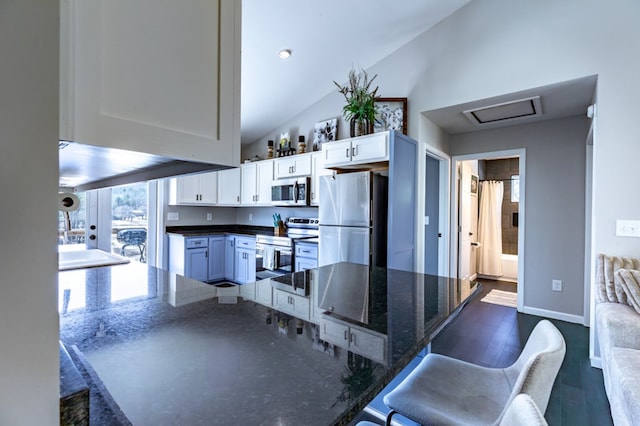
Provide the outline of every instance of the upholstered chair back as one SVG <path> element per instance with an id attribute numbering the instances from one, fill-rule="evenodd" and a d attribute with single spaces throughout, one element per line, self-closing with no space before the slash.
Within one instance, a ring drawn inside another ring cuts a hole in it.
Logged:
<path id="1" fill-rule="evenodd" d="M 519 394 L 524 393 L 528 394 L 543 414 L 546 410 L 553 384 L 563 361 L 566 351 L 565 341 L 559 330 L 549 320 L 541 320 L 533 330 L 524 348 L 516 362 L 504 370 L 507 379 L 513 387 L 509 403 Z"/>

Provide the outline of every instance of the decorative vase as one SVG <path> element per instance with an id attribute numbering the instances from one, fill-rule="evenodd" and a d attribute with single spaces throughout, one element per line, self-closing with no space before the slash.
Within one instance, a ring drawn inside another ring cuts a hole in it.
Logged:
<path id="1" fill-rule="evenodd" d="M 352 118 L 350 121 L 350 136 L 355 137 L 373 133 L 373 123 L 367 119 L 363 118 Z"/>

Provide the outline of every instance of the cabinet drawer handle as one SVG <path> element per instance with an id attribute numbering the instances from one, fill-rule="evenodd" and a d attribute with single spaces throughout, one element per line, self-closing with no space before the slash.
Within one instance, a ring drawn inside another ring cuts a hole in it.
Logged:
<path id="1" fill-rule="evenodd" d="M 346 158 L 349 158 L 349 148 L 346 148 Z"/>
<path id="2" fill-rule="evenodd" d="M 358 156 L 357 155 L 357 146 L 356 146 L 352 148 L 352 157 Z"/>
<path id="3" fill-rule="evenodd" d="M 348 341 L 348 334 L 347 336 L 348 331 L 346 329 L 344 332 L 344 340 L 347 341 Z"/>

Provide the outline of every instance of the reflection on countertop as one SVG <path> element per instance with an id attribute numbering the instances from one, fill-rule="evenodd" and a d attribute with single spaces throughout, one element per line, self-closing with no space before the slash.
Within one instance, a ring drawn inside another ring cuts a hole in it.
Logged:
<path id="1" fill-rule="evenodd" d="M 241 424 L 273 423 L 319 425 L 348 423 L 430 340 L 463 302 L 461 295 L 475 292 L 477 285 L 453 279 L 346 263 L 331 265 L 244 285 L 221 289 L 143 264 L 133 262 L 126 265 L 59 272 L 60 338 L 65 345 L 75 345 L 85 354 L 125 413 L 134 424 L 159 421 L 158 416 L 167 421 L 215 417 Z M 242 298 L 237 304 L 222 303 L 222 296 L 231 292 Z M 177 400 L 171 397 L 176 388 L 193 396 Z M 128 394 L 131 383 L 136 383 L 136 395 Z M 194 378 L 215 377 L 215 387 L 206 380 Z M 342 334 L 357 337 L 341 343 Z M 152 406 L 166 408 L 153 411 Z"/>

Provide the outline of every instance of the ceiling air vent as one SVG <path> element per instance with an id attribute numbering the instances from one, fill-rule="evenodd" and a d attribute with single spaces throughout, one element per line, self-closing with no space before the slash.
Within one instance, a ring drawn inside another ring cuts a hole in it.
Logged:
<path id="1" fill-rule="evenodd" d="M 463 112 L 475 125 L 483 125 L 511 120 L 537 116 L 542 115 L 540 96 L 530 98 L 502 103 L 485 107 L 468 110 Z"/>

